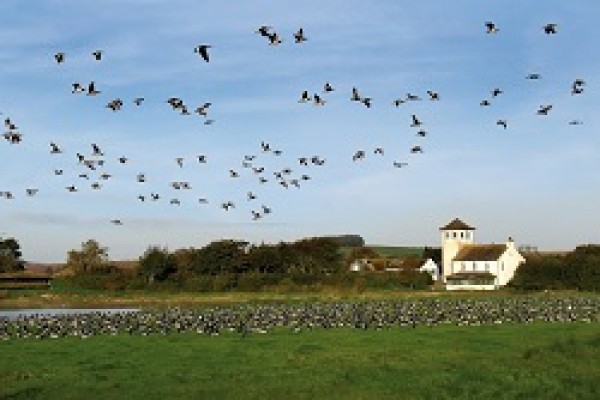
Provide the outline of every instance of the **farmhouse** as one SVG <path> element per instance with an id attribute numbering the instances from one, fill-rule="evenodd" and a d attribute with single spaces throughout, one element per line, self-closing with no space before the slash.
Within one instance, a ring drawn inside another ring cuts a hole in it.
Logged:
<path id="1" fill-rule="evenodd" d="M 474 244 L 474 228 L 457 218 L 440 228 L 442 244 L 442 274 L 447 290 L 458 290 L 462 289 L 475 290 L 492 290 L 506 285 L 512 278 L 518 266 L 525 261 L 524 257 L 518 252 L 512 239 L 508 238 L 507 242 L 503 244 Z"/>

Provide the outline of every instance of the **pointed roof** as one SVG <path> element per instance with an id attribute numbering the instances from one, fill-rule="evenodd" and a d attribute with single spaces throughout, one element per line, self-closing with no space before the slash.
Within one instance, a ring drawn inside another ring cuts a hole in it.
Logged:
<path id="1" fill-rule="evenodd" d="M 507 249 L 506 244 L 472 244 L 468 245 L 463 245 L 452 261 L 497 261 L 500 257 Z"/>
<path id="2" fill-rule="evenodd" d="M 445 226 L 440 228 L 440 230 L 475 230 L 475 228 L 468 225 L 464 222 L 458 218 L 456 218 L 453 220 Z"/>

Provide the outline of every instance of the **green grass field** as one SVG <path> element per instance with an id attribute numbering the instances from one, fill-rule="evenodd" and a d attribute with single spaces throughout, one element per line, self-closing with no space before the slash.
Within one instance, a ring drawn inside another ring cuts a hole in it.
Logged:
<path id="1" fill-rule="evenodd" d="M 342 329 L 296 333 L 285 331 L 264 335 L 256 334 L 243 338 L 233 334 L 211 337 L 190 334 L 143 337 L 116 336 L 85 339 L 69 338 L 43 341 L 17 340 L 0 343 L 0 398 L 5 399 L 264 399 L 489 399 L 599 399 L 600 392 L 600 326 L 596 324 L 541 324 L 470 327 L 446 327 L 360 331 Z"/>

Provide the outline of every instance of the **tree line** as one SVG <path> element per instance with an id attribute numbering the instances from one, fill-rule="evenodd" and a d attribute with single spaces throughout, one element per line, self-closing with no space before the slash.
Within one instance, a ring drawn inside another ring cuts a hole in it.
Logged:
<path id="1" fill-rule="evenodd" d="M 200 248 L 185 248 L 172 251 L 165 247 L 151 246 L 138 258 L 135 269 L 125 270 L 109 261 L 107 250 L 94 240 L 82 243 L 81 249 L 68 251 L 66 270 L 71 273 L 63 280 L 74 286 L 103 289 L 157 289 L 166 288 L 205 291 L 244 290 L 252 291 L 277 287 L 284 289 L 313 288 L 323 285 L 340 287 L 369 288 L 381 287 L 394 288 L 426 288 L 432 283 L 429 274 L 413 271 L 378 275 L 349 273 L 347 264 L 348 260 L 342 251 L 339 240 L 329 237 L 313 237 L 290 242 L 282 242 L 275 244 L 251 244 L 242 240 L 225 239 L 212 242 Z"/>
<path id="2" fill-rule="evenodd" d="M 600 245 L 578 245 L 574 250 L 564 255 L 554 255 L 532 254 L 526 256 L 526 262 L 518 268 L 509 286 L 519 289 L 528 290 L 557 290 L 566 289 L 596 291 L 600 291 Z"/>

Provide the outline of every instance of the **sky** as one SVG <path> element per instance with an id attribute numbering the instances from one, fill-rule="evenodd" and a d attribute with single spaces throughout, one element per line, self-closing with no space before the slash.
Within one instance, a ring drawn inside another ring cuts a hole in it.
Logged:
<path id="1" fill-rule="evenodd" d="M 580 244 L 600 242 L 600 154 L 599 117 L 592 107 L 599 102 L 600 55 L 595 29 L 600 3 L 590 0 L 456 0 L 396 0 L 212 1 L 104 0 L 100 1 L 4 0 L 0 3 L 0 112 L 15 125 L 23 140 L 15 145 L 0 137 L 0 192 L 11 192 L 13 198 L 0 197 L 0 237 L 16 237 L 28 262 L 64 262 L 67 252 L 90 238 L 107 247 L 111 259 L 137 259 L 150 245 L 170 248 L 201 247 L 214 240 L 233 239 L 271 243 L 322 235 L 359 234 L 370 244 L 405 246 L 440 246 L 439 227 L 458 217 L 476 228 L 476 243 L 504 242 L 510 235 L 518 245 L 533 245 L 542 250 L 569 250 Z M 255 32 L 263 24 L 283 38 L 277 47 Z M 100 94 L 71 93 L 73 82 L 86 86 L 93 80 Z M 171 97 L 182 98 L 192 115 L 182 115 L 165 101 Z M 273 173 L 289 168 L 285 181 L 299 179 L 300 187 L 283 187 Z M 242 165 L 245 156 L 254 156 L 251 167 L 264 167 L 266 183 L 259 183 L 259 174 Z M 105 160 L 94 172 L 78 162 L 77 152 L 92 160 Z M 325 105 L 298 102 L 303 91 L 322 96 Z M 370 108 L 351 99 L 352 87 L 373 100 Z M 326 161 L 323 165 L 300 165 L 298 158 L 316 156 Z M 207 63 L 193 49 L 202 44 L 210 45 Z M 411 93 L 423 99 L 395 106 L 393 102 Z M 582 94 L 570 94 L 575 78 L 585 80 Z M 110 111 L 106 103 L 118 98 L 124 103 L 120 111 Z M 302 27 L 307 41 L 294 44 L 293 34 Z M 556 35 L 545 35 L 543 28 L 548 23 L 558 24 Z M 190 190 L 174 190 L 171 182 L 190 182 Z M 192 111 L 210 101 L 207 118 Z M 486 34 L 485 22 L 495 22 L 499 32 Z M 536 114 L 542 105 L 553 105 L 547 116 Z M 97 144 L 105 155 L 93 156 L 91 144 Z M 63 51 L 66 60 L 58 65 L 53 55 Z M 51 154 L 50 142 L 59 145 L 63 153 Z M 282 154 L 261 150 L 263 141 Z M 99 62 L 90 54 L 97 49 L 104 51 Z M 422 122 L 422 127 L 411 127 L 413 114 Z M 439 93 L 439 101 L 430 101 L 427 91 Z M 236 207 L 227 211 L 220 206 L 230 200 Z M 542 75 L 538 81 L 525 79 L 532 72 Z M 352 160 L 357 151 L 365 151 L 364 159 Z M 147 175 L 145 184 L 135 180 L 138 173 Z M 492 99 L 491 91 L 497 87 L 504 93 Z M 322 93 L 326 81 L 336 90 Z M 207 163 L 198 164 L 197 155 L 206 155 Z M 26 189 L 39 189 L 35 196 L 26 196 Z M 139 107 L 132 103 L 137 96 L 145 99 Z M 158 201 L 149 201 L 151 192 L 161 195 Z M 411 153 L 412 146 L 421 146 L 423 153 Z M 501 119 L 508 122 L 507 130 L 496 124 Z M 103 186 L 97 191 L 90 187 L 95 181 Z M 273 212 L 262 214 L 263 204 Z M 230 178 L 230 168 L 240 174 Z M 78 192 L 65 190 L 73 184 Z"/>

